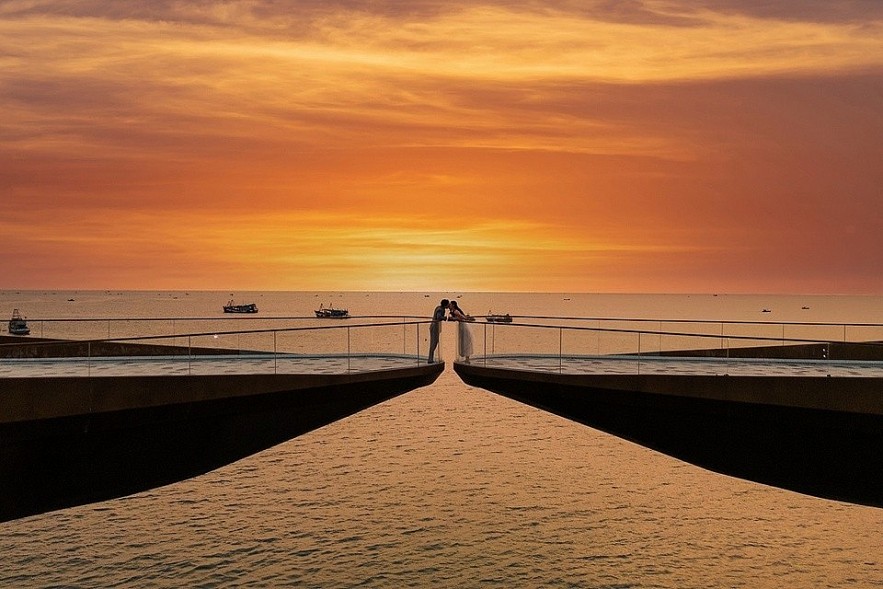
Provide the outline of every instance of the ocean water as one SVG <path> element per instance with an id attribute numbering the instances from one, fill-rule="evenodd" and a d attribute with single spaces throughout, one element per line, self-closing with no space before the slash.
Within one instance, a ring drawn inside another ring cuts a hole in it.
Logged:
<path id="1" fill-rule="evenodd" d="M 120 499 L 63 510 L 0 524 L 0 587 L 723 587 L 883 587 L 883 510 L 810 497 L 712 473 L 592 429 L 466 385 L 448 368 L 437 382 L 200 477 Z M 626 295 L 450 293 L 471 313 L 509 312 L 514 315 L 589 316 L 785 321 L 883 322 L 881 299 L 872 297 Z M 31 292 L 0 291 L 0 309 L 18 307 L 30 318 L 91 317 L 197 317 L 217 315 L 231 293 Z M 262 316 L 308 316 L 320 302 L 348 308 L 353 315 L 394 314 L 428 316 L 442 293 L 234 293 L 237 300 L 258 303 Z M 447 333 L 442 345 L 444 358 L 453 359 L 453 338 Z"/>

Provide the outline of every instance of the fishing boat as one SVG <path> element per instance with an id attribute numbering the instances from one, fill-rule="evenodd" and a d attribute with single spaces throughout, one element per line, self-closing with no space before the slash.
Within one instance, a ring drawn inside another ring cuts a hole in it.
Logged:
<path id="1" fill-rule="evenodd" d="M 30 331 L 25 318 L 20 314 L 19 309 L 15 308 L 13 312 L 12 316 L 8 323 L 8 332 L 12 335 L 29 335 Z"/>
<path id="2" fill-rule="evenodd" d="M 489 312 L 486 316 L 486 321 L 490 323 L 511 323 L 513 319 L 510 314 L 496 314 Z"/>
<path id="3" fill-rule="evenodd" d="M 324 305 L 320 304 L 320 309 L 315 310 L 316 318 L 348 318 L 349 314 L 347 309 L 336 309 L 332 306 L 324 307 Z"/>
<path id="4" fill-rule="evenodd" d="M 258 309 L 255 303 L 243 304 L 235 304 L 232 298 L 223 308 L 224 313 L 257 313 Z"/>

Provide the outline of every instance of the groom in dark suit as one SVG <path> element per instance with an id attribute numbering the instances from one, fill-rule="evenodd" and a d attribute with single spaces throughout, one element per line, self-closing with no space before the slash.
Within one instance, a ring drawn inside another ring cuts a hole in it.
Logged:
<path id="1" fill-rule="evenodd" d="M 435 308 L 430 326 L 430 339 L 428 357 L 428 363 L 433 363 L 436 349 L 439 343 L 441 325 L 440 321 L 446 321 L 445 312 L 449 305 L 449 299 L 442 299 L 439 305 Z"/>

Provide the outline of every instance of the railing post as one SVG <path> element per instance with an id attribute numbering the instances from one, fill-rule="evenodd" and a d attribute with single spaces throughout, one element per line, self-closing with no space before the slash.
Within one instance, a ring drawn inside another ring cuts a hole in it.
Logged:
<path id="1" fill-rule="evenodd" d="M 599 319 L 597 320 L 596 343 L 596 356 L 600 356 L 600 346 L 601 324 L 601 320 Z"/>
<path id="2" fill-rule="evenodd" d="M 274 350 L 273 348 L 274 355 L 274 374 L 277 374 L 277 333 L 274 329 L 273 334 Z"/>
<path id="3" fill-rule="evenodd" d="M 192 336 L 188 335 L 188 375 L 192 373 Z"/>
<path id="4" fill-rule="evenodd" d="M 91 376 L 91 342 L 87 342 L 87 376 Z"/>
<path id="5" fill-rule="evenodd" d="M 559 326 L 559 350 L 558 354 L 559 364 L 559 374 L 563 369 L 563 360 L 562 356 L 563 352 L 563 328 Z"/>
<path id="6" fill-rule="evenodd" d="M 487 358 L 488 354 L 487 345 L 487 335 L 488 325 L 486 322 L 483 326 L 483 339 L 484 341 L 483 345 L 483 349 L 484 365 L 487 366 Z"/>
<path id="7" fill-rule="evenodd" d="M 351 329 L 348 325 L 346 329 L 347 331 L 347 372 L 351 371 L 351 344 L 350 331 Z"/>

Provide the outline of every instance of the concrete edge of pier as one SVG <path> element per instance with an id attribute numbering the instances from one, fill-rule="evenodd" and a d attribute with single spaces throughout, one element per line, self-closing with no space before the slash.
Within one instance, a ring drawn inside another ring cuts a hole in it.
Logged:
<path id="1" fill-rule="evenodd" d="M 0 521 L 120 497 L 197 476 L 339 420 L 413 390 L 433 383 L 444 370 L 444 363 L 416 365 L 412 367 L 353 373 L 292 375 L 262 374 L 103 377 L 3 378 L 0 411 Z"/>
<path id="2" fill-rule="evenodd" d="M 670 375 L 578 375 L 486 367 L 476 364 L 454 363 L 454 369 L 464 382 L 716 472 L 818 497 L 883 508 L 883 406 L 883 379 L 847 377 L 785 377 Z"/>
<path id="3" fill-rule="evenodd" d="M 0 397 L 0 423 L 6 423 L 158 407 L 178 404 L 216 401 L 237 397 L 245 397 L 332 387 L 427 378 L 438 375 L 443 369 L 443 364 L 418 364 L 416 360 L 414 367 L 385 369 L 363 372 L 324 374 L 262 374 L 106 376 L 97 377 L 83 376 L 3 378 L 3 393 Z"/>

